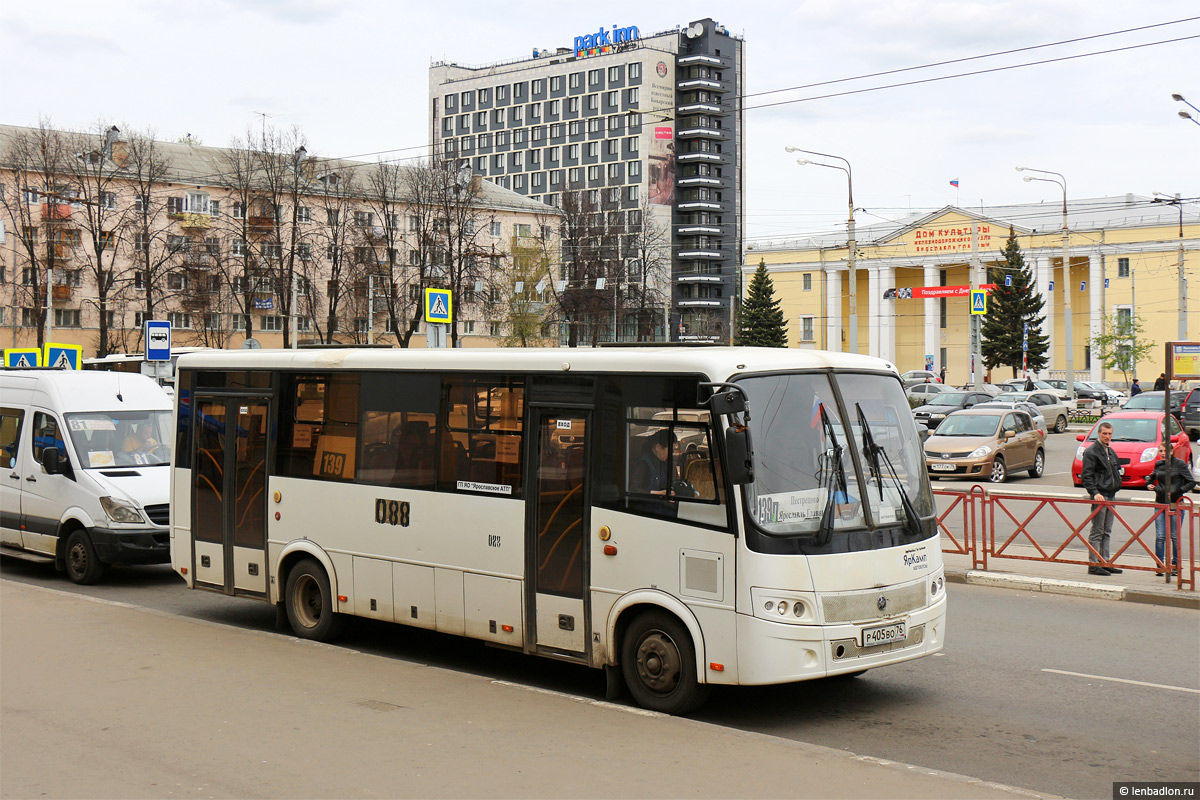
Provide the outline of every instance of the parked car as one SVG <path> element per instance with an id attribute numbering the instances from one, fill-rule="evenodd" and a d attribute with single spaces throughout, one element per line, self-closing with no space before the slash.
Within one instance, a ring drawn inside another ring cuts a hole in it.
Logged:
<path id="1" fill-rule="evenodd" d="M 1110 445 L 1117 455 L 1122 468 L 1122 486 L 1129 488 L 1144 488 L 1148 477 L 1153 468 L 1158 447 L 1162 438 L 1163 412 L 1120 410 L 1106 415 L 1099 420 L 1086 435 L 1080 433 L 1077 438 L 1081 443 L 1077 449 L 1072 465 L 1072 478 L 1075 486 L 1082 486 L 1081 475 L 1083 453 L 1097 438 L 1100 424 L 1107 422 L 1113 426 L 1113 437 Z M 1174 455 L 1192 465 L 1192 448 L 1188 437 L 1174 416 L 1169 416 L 1169 433 L 1173 443 Z"/>
<path id="2" fill-rule="evenodd" d="M 1139 394 L 1125 401 L 1120 407 L 1124 410 L 1162 410 L 1164 397 L 1162 391 L 1148 391 Z M 1170 398 L 1170 413 L 1178 418 L 1182 416 L 1183 403 L 1187 396 L 1185 391 L 1172 390 Z"/>
<path id="3" fill-rule="evenodd" d="M 1059 397 L 1068 408 L 1075 408 L 1075 397 L 1073 392 L 1066 390 L 1064 382 L 1064 388 L 1059 388 L 1047 381 L 1041 380 L 1032 381 L 1035 390 L 1040 390 L 1052 393 Z M 1008 385 L 1015 386 L 1017 391 L 1025 390 L 1026 383 L 1026 379 L 1018 378 L 1004 382 Z"/>
<path id="4" fill-rule="evenodd" d="M 1048 421 L 1049 427 L 1058 434 L 1066 431 L 1070 411 L 1058 396 L 1047 391 L 1040 391 L 1028 392 L 1022 391 L 1009 394 L 1004 398 L 1014 401 L 1025 401 L 1039 407 Z"/>
<path id="5" fill-rule="evenodd" d="M 1104 392 L 1107 397 L 1106 405 L 1119 405 L 1128 397 L 1127 393 L 1109 386 L 1102 382 L 1087 381 L 1086 384 Z"/>
<path id="6" fill-rule="evenodd" d="M 1005 399 L 994 399 L 985 403 L 977 404 L 974 408 L 982 408 L 989 409 L 993 408 L 1002 409 L 1022 410 L 1031 415 L 1035 428 L 1044 440 L 1047 435 L 1046 419 L 1036 405 L 1026 401 L 1014 402 L 1009 402 Z"/>
<path id="7" fill-rule="evenodd" d="M 1183 404 L 1182 421 L 1183 426 L 1192 441 L 1200 440 L 1200 389 L 1193 389 L 1188 394 Z"/>
<path id="8" fill-rule="evenodd" d="M 1076 381 L 1074 385 L 1077 402 L 1084 405 L 1088 400 L 1103 407 L 1117 403 L 1115 397 L 1120 394 L 1114 390 L 1110 391 L 1106 388 L 1100 388 L 1094 384 L 1082 381 Z"/>
<path id="9" fill-rule="evenodd" d="M 905 393 L 909 401 L 910 407 L 915 407 L 923 405 L 929 401 L 933 396 L 951 390 L 943 384 L 937 383 L 924 383 L 922 382 L 911 386 L 906 389 Z"/>
<path id="10" fill-rule="evenodd" d="M 991 395 L 982 392 L 968 391 L 949 391 L 937 395 L 930 399 L 928 403 L 913 410 L 915 421 L 919 424 L 931 429 L 935 428 L 952 412 L 971 407 L 979 403 L 983 403 L 992 399 Z"/>
<path id="11" fill-rule="evenodd" d="M 928 381 L 930 383 L 942 384 L 942 381 L 937 373 L 929 370 L 911 370 L 901 374 L 902 383 L 906 387 Z"/>
<path id="12" fill-rule="evenodd" d="M 1042 436 L 1035 430 L 1030 416 L 1023 411 L 992 408 L 985 405 L 956 412 L 945 419 L 924 443 L 927 467 L 931 478 L 954 476 L 985 477 L 995 483 L 1004 483 L 1012 471 L 1026 468 L 1032 477 L 1041 477 L 1044 471 L 1045 455 Z"/>

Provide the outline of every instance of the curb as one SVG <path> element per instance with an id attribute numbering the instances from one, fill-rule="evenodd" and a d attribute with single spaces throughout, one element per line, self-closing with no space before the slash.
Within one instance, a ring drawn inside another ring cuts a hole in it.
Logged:
<path id="1" fill-rule="evenodd" d="M 1038 577 L 1007 573 L 996 573 L 978 570 L 948 570 L 944 573 L 948 582 L 1041 592 L 1096 599 L 1117 600 L 1174 607 L 1200 609 L 1200 594 L 1150 591 L 1122 586 L 1090 582 Z"/>

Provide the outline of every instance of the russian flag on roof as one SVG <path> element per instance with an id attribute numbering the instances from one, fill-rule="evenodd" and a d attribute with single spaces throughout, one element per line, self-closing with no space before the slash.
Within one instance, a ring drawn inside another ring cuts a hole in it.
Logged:
<path id="1" fill-rule="evenodd" d="M 959 188 L 959 181 L 958 179 L 954 179 L 949 181 L 950 185 L 956 188 Z"/>

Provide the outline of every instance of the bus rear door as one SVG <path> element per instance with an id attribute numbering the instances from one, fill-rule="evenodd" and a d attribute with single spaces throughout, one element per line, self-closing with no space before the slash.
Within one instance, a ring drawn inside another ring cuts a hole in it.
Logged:
<path id="1" fill-rule="evenodd" d="M 589 639 L 587 602 L 588 568 L 589 493 L 585 479 L 590 448 L 590 412 L 585 409 L 531 408 L 531 429 L 535 431 L 527 505 L 527 553 L 529 650 L 582 662 L 587 660 Z"/>
<path id="2" fill-rule="evenodd" d="M 269 397 L 248 397 L 208 396 L 198 393 L 194 397 L 196 415 L 194 428 L 193 511 L 192 525 L 194 546 L 193 562 L 197 584 L 232 595 L 266 596 L 268 588 L 266 541 L 266 457 L 271 415 Z"/>

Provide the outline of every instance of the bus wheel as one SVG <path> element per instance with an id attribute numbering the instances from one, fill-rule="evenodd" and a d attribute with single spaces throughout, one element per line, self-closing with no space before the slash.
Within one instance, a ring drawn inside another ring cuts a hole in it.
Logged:
<path id="1" fill-rule="evenodd" d="M 306 559 L 295 566 L 289 574 L 285 591 L 285 604 L 288 620 L 295 634 L 302 638 L 327 642 L 337 638 L 344 626 L 345 618 L 333 611 L 333 600 L 328 578 L 322 566 L 312 559 Z"/>
<path id="2" fill-rule="evenodd" d="M 100 561 L 88 534 L 83 530 L 75 530 L 69 537 L 66 544 L 65 555 L 66 571 L 70 580 L 77 584 L 84 585 L 89 585 L 97 583 L 105 572 L 105 565 Z"/>
<path id="3" fill-rule="evenodd" d="M 710 686 L 698 683 L 694 648 L 687 630 L 676 618 L 662 611 L 648 611 L 637 616 L 626 630 L 622 644 L 621 666 L 626 684 L 636 703 L 645 708 L 669 714 L 684 714 L 699 707 L 709 695 Z"/>

